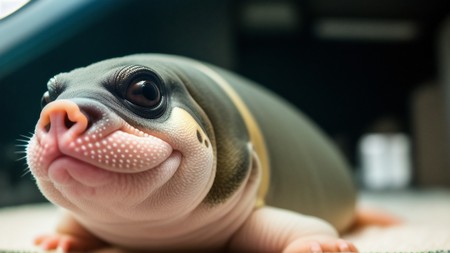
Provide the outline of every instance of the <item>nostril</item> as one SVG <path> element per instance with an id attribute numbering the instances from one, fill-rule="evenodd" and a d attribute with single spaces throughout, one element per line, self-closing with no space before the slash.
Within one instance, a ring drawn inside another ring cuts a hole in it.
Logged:
<path id="1" fill-rule="evenodd" d="M 64 117 L 64 125 L 66 129 L 70 129 L 72 126 L 76 124 L 77 123 L 69 119 L 68 115 L 66 114 Z M 49 133 L 52 126 L 52 124 L 50 120 L 44 127 L 45 132 Z"/>
<path id="2" fill-rule="evenodd" d="M 88 120 L 87 121 L 87 125 L 86 129 L 88 129 L 92 127 L 92 125 L 99 121 L 104 117 L 103 113 L 94 107 L 86 107 L 81 109 L 82 112 Z"/>
<path id="3" fill-rule="evenodd" d="M 49 132 L 51 127 L 51 123 L 50 122 L 44 126 L 45 133 L 46 131 L 48 133 Z"/>
<path id="4" fill-rule="evenodd" d="M 66 128 L 69 129 L 74 125 L 75 125 L 76 122 L 71 121 L 66 113 L 65 117 L 64 122 Z"/>

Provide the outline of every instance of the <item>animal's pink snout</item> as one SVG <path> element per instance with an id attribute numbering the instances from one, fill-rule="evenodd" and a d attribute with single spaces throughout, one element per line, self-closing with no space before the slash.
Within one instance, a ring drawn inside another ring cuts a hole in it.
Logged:
<path id="1" fill-rule="evenodd" d="M 48 104 L 42 111 L 40 117 L 38 124 L 39 130 L 45 133 L 63 134 L 65 132 L 69 132 L 73 135 L 78 135 L 83 133 L 88 127 L 89 120 L 86 115 L 84 115 L 77 104 L 69 100 L 58 100 Z"/>

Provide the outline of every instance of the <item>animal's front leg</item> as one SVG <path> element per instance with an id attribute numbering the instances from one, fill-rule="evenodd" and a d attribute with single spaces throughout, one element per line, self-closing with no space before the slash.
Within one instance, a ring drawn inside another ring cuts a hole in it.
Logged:
<path id="1" fill-rule="evenodd" d="M 70 214 L 66 213 L 65 214 L 58 225 L 56 233 L 52 234 L 44 234 L 39 236 L 35 238 L 35 244 L 42 248 L 44 250 L 49 250 L 58 249 L 59 252 L 80 251 L 89 251 L 105 247 L 108 245 L 106 243 L 97 238 L 80 225 Z"/>
<path id="2" fill-rule="evenodd" d="M 230 252 L 358 252 L 354 245 L 338 238 L 338 234 L 334 228 L 323 220 L 314 217 L 306 216 L 286 210 L 269 207 L 264 207 L 254 211 L 249 218 L 235 235 L 230 244 Z"/>

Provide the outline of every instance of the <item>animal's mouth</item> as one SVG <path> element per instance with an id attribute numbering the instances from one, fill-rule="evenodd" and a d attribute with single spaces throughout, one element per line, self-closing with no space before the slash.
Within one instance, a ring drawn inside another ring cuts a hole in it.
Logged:
<path id="1" fill-rule="evenodd" d="M 72 157 L 63 155 L 57 158 L 50 163 L 47 170 L 48 180 L 58 185 L 63 186 L 72 186 L 76 183 L 91 187 L 98 187 L 102 186 L 110 181 L 111 177 L 114 177 L 115 172 L 108 171 L 95 166 Z"/>
<path id="2" fill-rule="evenodd" d="M 49 165 L 47 171 L 48 180 L 54 184 L 59 186 L 68 187 L 79 185 L 95 188 L 103 186 L 121 178 L 129 176 L 143 176 L 147 177 L 151 174 L 160 174 L 162 169 L 166 172 L 176 171 L 181 162 L 181 155 L 178 151 L 174 151 L 167 159 L 157 166 L 144 171 L 131 173 L 127 172 L 118 172 L 107 170 L 73 157 L 65 155 L 63 155 L 53 160 Z"/>
<path id="3" fill-rule="evenodd" d="M 113 180 L 133 174 L 157 174 L 166 173 L 173 174 L 181 164 L 181 152 L 172 149 L 171 145 L 160 139 L 127 125 L 121 129 L 114 131 L 105 136 L 100 136 L 94 133 L 79 136 L 69 141 L 70 137 L 54 135 L 50 133 L 36 133 L 35 143 L 30 143 L 30 152 L 31 160 L 35 161 L 31 167 L 35 170 L 37 175 L 41 180 L 50 181 L 54 184 L 67 187 L 79 184 L 90 187 L 99 187 L 109 183 Z"/>

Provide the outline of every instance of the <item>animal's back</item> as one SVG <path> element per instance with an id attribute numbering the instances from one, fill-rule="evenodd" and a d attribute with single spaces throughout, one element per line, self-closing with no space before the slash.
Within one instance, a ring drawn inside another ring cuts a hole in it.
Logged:
<path id="1" fill-rule="evenodd" d="M 291 105 L 271 92 L 243 78 L 223 70 L 216 69 L 223 76 L 245 102 L 258 124 L 264 139 L 270 166 L 270 184 L 267 195 L 265 198 L 266 204 L 320 217 L 328 221 L 341 231 L 350 225 L 354 215 L 355 197 L 356 193 L 348 165 L 331 141 L 304 115 Z"/>

